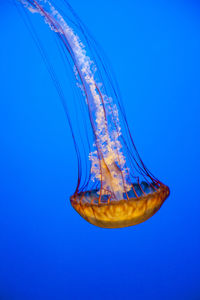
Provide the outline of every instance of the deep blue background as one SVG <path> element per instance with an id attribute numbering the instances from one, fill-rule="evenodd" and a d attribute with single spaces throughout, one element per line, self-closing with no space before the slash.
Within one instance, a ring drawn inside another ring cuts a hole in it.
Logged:
<path id="1" fill-rule="evenodd" d="M 199 217 L 200 203 L 199 187 L 200 153 L 199 133 L 200 129 L 200 7 L 199 1 L 141 0 L 103 0 L 99 1 L 75 0 L 71 3 L 79 15 L 103 47 L 112 64 L 122 92 L 129 123 L 134 139 L 144 161 L 150 170 L 164 182 L 170 186 L 171 195 L 159 212 L 148 221 L 138 226 L 117 230 L 100 229 L 85 222 L 70 206 L 69 197 L 75 190 L 77 175 L 77 164 L 70 133 L 63 109 L 51 80 L 36 46 L 13 4 L 8 1 L 1 0 L 0 5 L 0 88 L 1 92 L 0 103 L 0 299 L 26 300 L 33 299 L 104 299 L 168 299 L 195 300 L 200 299 L 200 221 Z M 32 21 L 37 20 L 36 16 L 30 15 Z"/>

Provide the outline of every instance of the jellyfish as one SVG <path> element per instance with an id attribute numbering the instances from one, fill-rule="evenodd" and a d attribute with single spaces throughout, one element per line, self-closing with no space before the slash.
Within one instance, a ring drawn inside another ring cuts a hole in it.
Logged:
<path id="1" fill-rule="evenodd" d="M 116 80 L 101 52 L 98 43 L 92 38 L 90 33 L 67 1 L 63 1 L 70 15 L 65 14 L 63 8 L 58 9 L 58 2 L 54 3 L 47 0 L 18 0 L 20 4 L 32 13 L 39 14 L 44 20 L 58 40 L 64 62 L 69 63 L 81 96 L 78 100 L 77 107 L 80 111 L 79 115 L 84 114 L 79 126 L 80 134 L 76 135 L 73 128 L 70 116 L 67 110 L 65 97 L 53 71 L 51 73 L 57 88 L 64 107 L 67 113 L 67 117 L 71 130 L 78 161 L 78 176 L 76 190 L 70 198 L 71 205 L 80 216 L 90 223 L 99 227 L 108 228 L 118 228 L 131 226 L 144 222 L 155 214 L 160 208 L 170 193 L 169 188 L 154 176 L 147 168 L 143 162 L 134 143 L 128 123 Z"/>

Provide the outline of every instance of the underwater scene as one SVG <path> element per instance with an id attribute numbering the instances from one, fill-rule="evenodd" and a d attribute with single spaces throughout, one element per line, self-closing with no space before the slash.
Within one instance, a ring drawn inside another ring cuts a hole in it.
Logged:
<path id="1" fill-rule="evenodd" d="M 197 1 L 119 1 L 41 0 L 2 0 L 0 4 L 1 40 L 1 86 L 2 96 L 0 102 L 1 165 L 0 186 L 0 255 L 1 259 L 0 274 L 0 299 L 141 299 L 200 299 L 200 279 L 199 268 L 200 234 L 198 182 L 199 178 L 200 130 L 199 105 L 200 93 L 200 34 L 200 6 Z"/>

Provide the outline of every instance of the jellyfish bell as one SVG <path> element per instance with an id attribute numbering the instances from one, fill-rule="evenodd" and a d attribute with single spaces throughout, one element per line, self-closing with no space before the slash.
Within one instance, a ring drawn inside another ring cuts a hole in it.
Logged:
<path id="1" fill-rule="evenodd" d="M 169 194 L 169 188 L 165 185 L 161 185 L 157 190 L 146 193 L 138 197 L 132 195 L 134 194 L 133 190 L 129 190 L 130 197 L 127 199 L 125 194 L 123 199 L 119 200 L 110 200 L 109 197 L 103 197 L 100 200 L 97 191 L 84 192 L 71 196 L 71 203 L 74 209 L 86 220 L 92 224 L 100 227 L 107 228 L 118 228 L 131 226 L 136 225 L 145 221 L 154 215 L 160 208 L 168 196 Z M 149 184 L 147 188 L 150 188 Z"/>
<path id="2" fill-rule="evenodd" d="M 145 181 L 131 184 L 131 186 L 126 189 L 122 190 L 115 184 L 115 179 L 111 175 L 109 169 L 105 165 L 104 176 L 102 176 L 107 183 L 107 187 L 111 189 L 107 193 L 102 186 L 101 189 L 96 189 L 88 191 L 77 192 L 71 196 L 70 200 L 73 207 L 85 220 L 94 225 L 105 228 L 121 228 L 136 225 L 145 221 L 154 215 L 160 208 L 169 195 L 169 188 L 160 182 L 153 181 L 149 183 Z"/>
<path id="3" fill-rule="evenodd" d="M 61 44 L 64 55 L 70 59 L 70 63 L 73 68 L 78 86 L 85 101 L 76 103 L 79 108 L 82 104 L 86 113 L 82 118 L 79 139 L 74 132 L 70 117 L 66 108 L 65 100 L 59 84 L 56 85 L 64 107 L 66 111 L 78 159 L 78 178 L 76 190 L 70 199 L 73 208 L 86 220 L 92 224 L 100 227 L 109 228 L 117 228 L 135 225 L 145 221 L 155 214 L 160 208 L 169 194 L 169 188 L 156 178 L 145 166 L 138 152 L 133 140 L 127 121 L 115 79 L 103 59 L 96 43 L 92 38 L 81 21 L 71 7 L 67 1 L 64 1 L 68 10 L 72 14 L 70 18 L 64 18 L 54 6 L 47 0 L 19 0 L 30 12 L 40 14 L 53 32 L 55 33 Z M 82 39 L 74 31 L 69 24 L 70 23 L 82 34 Z M 93 59 L 88 56 L 87 52 L 82 40 L 85 42 Z M 56 82 L 54 72 L 53 74 L 54 83 Z M 83 179 L 83 169 L 86 174 Z M 87 153 L 83 160 L 83 153 Z M 81 164 L 84 160 L 85 167 Z"/>

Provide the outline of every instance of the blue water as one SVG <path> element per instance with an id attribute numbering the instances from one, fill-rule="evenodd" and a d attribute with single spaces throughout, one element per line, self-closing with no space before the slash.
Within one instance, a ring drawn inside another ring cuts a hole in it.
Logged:
<path id="1" fill-rule="evenodd" d="M 70 132 L 63 109 L 51 80 L 36 46 L 15 7 L 10 1 L 1 0 L 0 5 L 0 88 L 1 92 L 0 105 L 0 299 L 5 300 L 53 299 L 58 300 L 100 299 L 135 300 L 148 299 L 195 300 L 200 299 L 200 220 L 199 216 L 200 204 L 199 186 L 200 152 L 199 131 L 200 127 L 200 7 L 198 1 L 146 0 L 138 1 L 132 0 L 116 1 L 112 0 L 90 1 L 73 0 L 73 7 L 100 43 L 108 56 L 118 79 L 130 127 L 137 147 L 146 165 L 156 176 L 170 187 L 172 193 L 159 212 L 148 221 L 138 226 L 116 230 L 106 230 L 92 226 L 81 218 L 71 207 L 69 199 L 75 188 L 77 177 L 77 163 Z M 31 19 L 45 32 L 46 40 L 50 38 L 46 33 L 46 27 L 39 24 L 39 17 L 30 15 Z M 69 104 L 71 92 L 69 86 Z"/>

